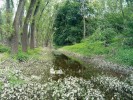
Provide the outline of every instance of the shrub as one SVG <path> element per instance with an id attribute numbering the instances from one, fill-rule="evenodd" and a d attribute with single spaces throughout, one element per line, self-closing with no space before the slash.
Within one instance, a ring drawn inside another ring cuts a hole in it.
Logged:
<path id="1" fill-rule="evenodd" d="M 129 47 L 133 47 L 133 37 L 128 37 L 124 39 L 123 44 Z"/>
<path id="2" fill-rule="evenodd" d="M 124 49 L 122 48 L 118 50 L 116 54 L 117 55 L 115 55 L 111 58 L 114 59 L 116 62 L 121 63 L 126 65 L 130 65 L 133 66 L 133 55 L 132 57 L 133 53 L 133 49 Z"/>
<path id="3" fill-rule="evenodd" d="M 17 53 L 18 54 L 14 57 L 19 61 L 22 62 L 28 60 L 29 58 L 28 54 L 27 54 L 23 52 L 21 52 Z"/>
<path id="4" fill-rule="evenodd" d="M 6 100 L 10 98 L 10 100 L 20 100 L 18 99 L 27 100 L 46 100 L 95 100 L 104 100 L 104 94 L 98 89 L 94 89 L 94 85 L 90 82 L 92 81 L 87 81 L 81 78 L 71 77 L 67 77 L 69 78 L 60 79 L 57 81 L 51 81 L 44 84 L 33 83 L 18 85 L 20 86 L 14 86 L 13 88 L 7 87 L 9 88 L 3 88 L 1 93 L 0 96 L 3 100 Z"/>
<path id="5" fill-rule="evenodd" d="M 0 45 L 0 53 L 9 52 L 10 52 L 10 48 L 7 47 L 1 44 Z"/>
<path id="6" fill-rule="evenodd" d="M 33 50 L 29 49 L 27 53 L 28 55 L 39 54 L 39 52 L 40 52 L 42 48 L 36 48 Z"/>
<path id="7" fill-rule="evenodd" d="M 95 55 L 103 54 L 107 54 L 108 53 L 108 49 L 104 46 L 104 42 L 98 41 L 91 43 L 88 44 L 88 52 L 90 52 L 92 54 L 97 54 Z"/>
<path id="8" fill-rule="evenodd" d="M 89 39 L 93 41 L 93 42 L 98 41 L 103 41 L 107 44 L 110 44 L 112 42 L 112 38 L 116 35 L 116 33 L 115 29 L 111 28 L 106 28 L 103 30 L 99 28 L 95 31 L 95 32 Z"/>
<path id="9" fill-rule="evenodd" d="M 104 41 L 105 39 L 105 38 L 102 34 L 102 32 L 100 28 L 99 28 L 92 34 L 94 35 L 89 36 L 91 37 L 87 39 L 90 40 L 94 41 L 92 42 L 97 41 Z"/>

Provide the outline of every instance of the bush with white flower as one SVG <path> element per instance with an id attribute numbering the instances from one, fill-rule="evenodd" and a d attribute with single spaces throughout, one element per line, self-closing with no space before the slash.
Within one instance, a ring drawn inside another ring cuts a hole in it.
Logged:
<path id="1" fill-rule="evenodd" d="M 54 81 L 48 82 L 47 83 L 42 85 L 43 84 L 35 83 L 25 84 L 12 87 L 8 86 L 4 87 L 3 88 L 0 95 L 1 96 L 1 100 L 104 100 L 104 96 L 99 89 L 94 89 L 94 88 L 93 84 L 89 81 L 87 81 L 81 78 L 71 77 L 67 77 L 69 78 L 59 79 L 58 81 Z"/>
<path id="2" fill-rule="evenodd" d="M 114 93 L 115 98 L 117 95 L 118 99 L 119 97 L 122 98 L 126 98 L 123 100 L 127 99 L 125 100 L 130 99 L 128 100 L 133 99 L 133 86 L 130 86 L 128 83 L 120 81 L 119 80 L 117 77 L 113 77 L 103 76 L 98 76 L 100 77 L 92 78 L 92 81 L 95 85 L 96 83 L 98 87 L 100 87 L 105 91 L 109 93 L 111 92 Z"/>

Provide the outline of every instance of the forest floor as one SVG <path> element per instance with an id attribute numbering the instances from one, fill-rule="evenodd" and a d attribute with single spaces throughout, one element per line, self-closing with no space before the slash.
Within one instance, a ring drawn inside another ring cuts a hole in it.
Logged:
<path id="1" fill-rule="evenodd" d="M 0 96 L 1 100 L 53 100 L 60 100 L 58 99 L 65 100 L 74 100 L 81 99 L 94 98 L 102 100 L 116 99 L 120 98 L 120 99 L 124 97 L 125 99 L 130 100 L 132 97 L 133 91 L 132 82 L 131 84 L 132 75 L 131 77 L 130 75 L 128 79 L 125 79 L 125 82 L 120 80 L 116 77 L 109 77 L 104 75 L 100 75 L 96 77 L 91 77 L 91 79 L 87 80 L 81 77 L 81 78 L 71 76 L 60 79 L 58 81 L 52 80 L 50 72 L 50 68 L 54 67 L 53 62 L 54 56 L 52 52 L 54 51 L 49 49 L 45 48 L 40 51 L 40 52 L 36 54 L 28 60 L 23 62 L 20 62 L 10 57 L 5 57 L 6 54 L 1 54 L 0 71 Z M 73 53 L 69 53 L 65 51 L 61 50 L 58 51 L 61 52 L 68 56 L 72 56 L 75 58 L 79 58 L 81 59 L 78 59 L 83 61 L 88 62 L 87 58 L 78 54 Z M 98 62 L 102 62 L 98 60 L 102 58 L 101 57 L 93 63 Z M 124 69 L 123 73 L 124 72 L 129 71 Z M 33 57 L 36 56 L 35 58 Z"/>

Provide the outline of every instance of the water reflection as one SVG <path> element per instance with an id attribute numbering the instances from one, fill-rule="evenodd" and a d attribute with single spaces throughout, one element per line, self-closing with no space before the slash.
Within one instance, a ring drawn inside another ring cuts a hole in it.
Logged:
<path id="1" fill-rule="evenodd" d="M 79 77 L 83 77 L 85 79 L 91 79 L 92 76 L 95 77 L 99 75 L 104 75 L 118 77 L 118 78 L 123 80 L 124 79 L 126 78 L 120 73 L 116 73 L 111 71 L 106 71 L 102 69 L 98 68 L 95 68 L 94 65 L 90 64 L 86 65 L 80 64 L 79 62 L 69 58 L 63 54 L 55 54 L 54 52 L 53 67 L 50 69 L 50 73 L 53 79 L 58 80 L 60 78 L 62 78 L 70 76 Z"/>
<path id="2" fill-rule="evenodd" d="M 55 57 L 53 60 L 53 64 L 54 64 L 53 68 L 50 69 L 50 73 L 53 75 L 51 76 L 55 78 L 56 76 L 57 80 L 59 78 L 68 77 L 66 76 L 71 76 L 82 77 L 83 70 L 85 70 L 85 67 L 78 62 L 73 60 L 62 54 L 60 55 L 54 55 Z"/>

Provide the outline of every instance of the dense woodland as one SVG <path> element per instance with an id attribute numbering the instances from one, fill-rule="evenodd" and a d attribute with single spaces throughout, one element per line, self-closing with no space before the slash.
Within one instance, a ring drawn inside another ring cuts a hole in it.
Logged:
<path id="1" fill-rule="evenodd" d="M 41 100 L 133 100 L 133 55 L 133 0 L 0 0 L 0 69 L 0 97 L 3 100 L 7 100 L 6 97 L 10 100 L 37 100 Z M 59 72 L 64 73 L 62 72 L 68 71 L 65 69 L 61 70 L 57 68 L 60 66 L 65 66 L 70 63 L 72 66 L 67 67 L 77 66 L 71 69 L 75 71 L 68 69 L 71 74 L 66 76 L 63 74 L 61 78 L 57 82 L 52 80 L 49 71 L 55 74 Z M 79 62 L 86 67 L 77 70 L 76 68 L 80 68 L 78 64 L 72 64 L 74 62 L 63 56 L 60 60 L 60 53 L 65 55 Z M 91 64 L 96 67 L 92 68 L 87 66 L 92 63 Z M 29 94 L 25 94 L 25 90 L 30 91 Z M 16 90 L 14 89 L 16 85 L 21 85 L 22 86 L 18 86 Z M 52 67 L 56 65 L 56 68 Z M 25 85 L 26 82 L 29 85 Z M 48 79 L 51 79 L 49 82 Z M 59 55 L 56 57 L 55 55 Z M 61 65 L 57 65 L 61 63 Z M 25 95 L 24 97 L 21 95 Z"/>
<path id="2" fill-rule="evenodd" d="M 66 49 L 70 50 L 87 55 L 107 54 L 112 55 L 119 54 L 115 58 L 119 62 L 129 63 L 127 65 L 133 65 L 133 59 L 131 55 L 133 54 L 132 50 L 133 44 L 133 14 L 132 15 L 133 10 L 132 5 L 133 7 L 133 0 L 59 0 L 55 2 L 54 0 L 34 0 L 36 1 L 24 0 L 20 1 L 6 0 L 3 5 L 0 9 L 0 38 L 1 44 L 5 44 L 9 47 L 12 54 L 20 52 L 26 52 L 30 49 L 34 49 L 36 47 L 47 47 L 54 48 L 62 46 L 71 45 L 75 45 L 73 44 L 84 42 L 80 46 L 66 47 Z M 127 53 L 127 55 L 123 54 Z"/>
<path id="3" fill-rule="evenodd" d="M 22 47 L 22 52 L 26 52 L 28 48 L 34 49 L 34 47 L 43 46 L 50 46 L 54 45 L 59 46 L 69 45 L 82 42 L 80 41 L 94 34 L 94 38 L 97 40 L 104 42 L 104 46 L 108 46 L 114 42 L 121 42 L 121 44 L 130 47 L 132 47 L 132 30 L 133 26 L 132 19 L 132 0 L 60 0 L 56 2 L 53 0 L 37 0 L 33 1 L 27 0 L 18 1 L 8 0 L 4 0 L 4 4 L 1 8 L 0 13 L 1 18 L 0 16 L 1 39 L 1 43 L 5 43 L 11 47 L 12 54 L 13 53 L 17 53 L 18 51 L 19 46 Z M 18 3 L 14 6 L 14 2 Z M 15 7 L 18 9 L 15 12 Z"/>

